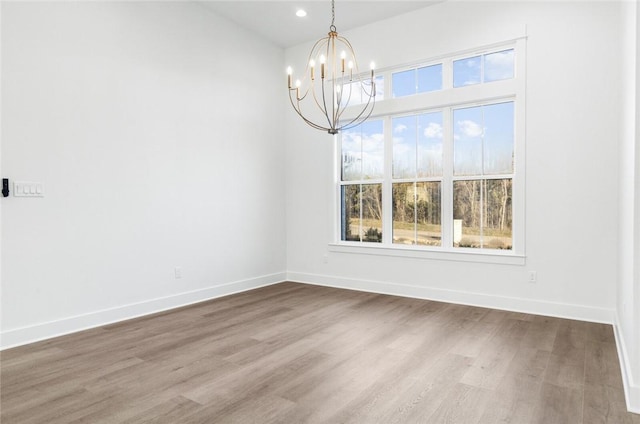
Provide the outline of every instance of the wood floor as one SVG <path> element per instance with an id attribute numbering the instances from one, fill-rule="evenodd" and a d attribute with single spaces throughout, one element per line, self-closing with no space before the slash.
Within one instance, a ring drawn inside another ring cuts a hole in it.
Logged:
<path id="1" fill-rule="evenodd" d="M 640 424 L 640 416 L 626 412 L 618 360 L 611 326 L 464 306 L 291 283 L 283 283 L 167 312 L 4 351 L 1 355 L 1 424 L 112 423 L 516 423 L 572 424 L 587 423 Z"/>

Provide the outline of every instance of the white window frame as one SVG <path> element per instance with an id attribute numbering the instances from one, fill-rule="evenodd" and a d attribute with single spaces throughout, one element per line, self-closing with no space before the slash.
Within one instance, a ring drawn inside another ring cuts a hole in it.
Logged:
<path id="1" fill-rule="evenodd" d="M 340 198 L 342 184 L 356 183 L 351 181 L 341 181 L 341 148 L 338 135 L 334 139 L 334 170 L 332 215 L 334 219 L 329 247 L 332 252 L 391 256 L 472 262 L 525 265 L 525 195 L 526 155 L 525 146 L 526 128 L 525 124 L 526 110 L 526 38 L 522 37 L 510 41 L 468 50 L 407 65 L 379 70 L 377 75 L 384 75 L 385 99 L 377 103 L 371 119 L 384 119 L 385 142 L 384 161 L 384 176 L 382 180 L 383 216 L 382 228 L 383 236 L 382 243 L 347 241 L 341 241 L 341 211 Z M 496 103 L 514 101 L 514 126 L 515 130 L 514 147 L 514 173 L 501 176 L 453 176 L 453 152 L 452 131 L 443 131 L 443 176 L 426 180 L 441 180 L 441 216 L 442 238 L 441 246 L 405 245 L 392 243 L 392 188 L 392 151 L 393 147 L 391 119 L 396 116 L 437 111 L 443 111 L 443 128 L 451 128 L 452 109 Z M 501 177 L 512 177 L 512 250 L 453 247 L 453 181 L 461 179 L 491 179 Z M 474 56 L 511 49 L 515 51 L 514 78 L 453 88 L 453 61 Z M 392 73 L 442 62 L 443 90 L 434 91 L 396 98 L 391 97 Z"/>

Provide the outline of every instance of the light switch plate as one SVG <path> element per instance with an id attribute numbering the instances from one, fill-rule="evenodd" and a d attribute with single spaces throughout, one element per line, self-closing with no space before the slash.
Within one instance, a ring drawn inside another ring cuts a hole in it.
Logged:
<path id="1" fill-rule="evenodd" d="M 44 188 L 42 183 L 38 182 L 14 181 L 13 186 L 13 195 L 16 197 L 44 197 Z"/>

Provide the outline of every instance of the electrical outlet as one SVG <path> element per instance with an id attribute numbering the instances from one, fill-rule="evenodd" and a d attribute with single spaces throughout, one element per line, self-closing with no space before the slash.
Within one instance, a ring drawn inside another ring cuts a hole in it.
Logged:
<path id="1" fill-rule="evenodd" d="M 537 272 L 535 271 L 529 271 L 528 280 L 529 283 L 536 283 L 537 281 Z"/>
<path id="2" fill-rule="evenodd" d="M 182 267 L 180 266 L 176 266 L 174 270 L 175 275 L 175 279 L 181 279 L 182 277 Z"/>
<path id="3" fill-rule="evenodd" d="M 323 256 L 323 263 L 326 264 L 328 263 L 328 255 L 326 254 L 324 255 Z"/>

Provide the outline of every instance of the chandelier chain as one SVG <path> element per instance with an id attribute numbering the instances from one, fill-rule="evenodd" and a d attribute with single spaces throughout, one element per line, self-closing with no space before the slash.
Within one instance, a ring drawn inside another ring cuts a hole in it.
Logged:
<path id="1" fill-rule="evenodd" d="M 330 30 L 335 32 L 336 31 L 335 22 L 335 0 L 332 0 L 332 22 L 330 28 Z"/>

